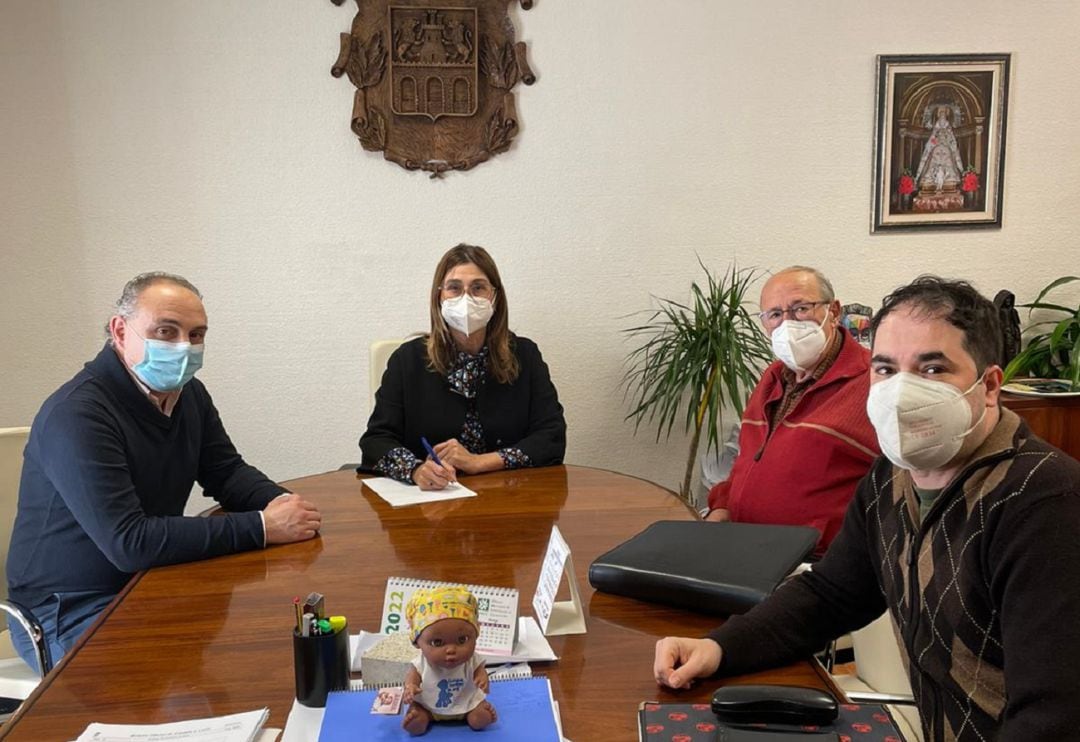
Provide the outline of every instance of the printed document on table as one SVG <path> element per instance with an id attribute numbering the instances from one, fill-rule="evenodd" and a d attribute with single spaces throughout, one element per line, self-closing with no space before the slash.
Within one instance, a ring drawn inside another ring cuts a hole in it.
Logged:
<path id="1" fill-rule="evenodd" d="M 273 742 L 277 737 L 279 730 L 261 729 L 269 716 L 268 708 L 224 716 L 169 723 L 144 725 L 91 723 L 75 742 Z"/>
<path id="2" fill-rule="evenodd" d="M 366 478 L 361 482 L 372 490 L 393 507 L 398 507 L 477 496 L 476 492 L 469 489 L 459 482 L 452 483 L 442 490 L 434 491 L 422 491 L 415 485 L 403 483 L 389 478 Z"/>

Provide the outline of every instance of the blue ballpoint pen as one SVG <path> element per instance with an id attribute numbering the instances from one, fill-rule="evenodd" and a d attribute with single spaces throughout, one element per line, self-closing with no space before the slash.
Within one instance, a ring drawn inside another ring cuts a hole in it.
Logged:
<path id="1" fill-rule="evenodd" d="M 421 439 L 422 444 L 435 464 L 445 469 L 445 466 L 439 458 L 430 444 L 423 435 Z M 454 481 L 452 478 L 450 481 Z"/>
<path id="2" fill-rule="evenodd" d="M 421 439 L 422 444 L 432 459 L 438 466 L 443 467 L 443 464 L 426 438 L 422 436 Z"/>

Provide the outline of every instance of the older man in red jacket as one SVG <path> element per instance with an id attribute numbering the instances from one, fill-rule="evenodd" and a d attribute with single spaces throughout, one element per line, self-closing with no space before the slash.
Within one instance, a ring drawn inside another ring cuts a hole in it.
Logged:
<path id="1" fill-rule="evenodd" d="M 728 479 L 715 485 L 709 494 L 706 520 L 805 525 L 817 528 L 822 534 L 814 554 L 820 557 L 840 528 L 847 505 L 879 451 L 875 433 L 865 411 L 869 385 L 869 352 L 848 335 L 840 324 L 840 305 L 828 280 L 816 269 L 793 265 L 773 275 L 762 288 L 760 318 L 778 359 L 767 368 L 750 398 L 742 420 L 738 454 Z"/>

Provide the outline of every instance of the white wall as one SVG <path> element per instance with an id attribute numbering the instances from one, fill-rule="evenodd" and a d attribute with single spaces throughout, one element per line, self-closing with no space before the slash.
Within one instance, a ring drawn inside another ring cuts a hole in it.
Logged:
<path id="1" fill-rule="evenodd" d="M 968 277 L 989 294 L 1006 285 L 1027 300 L 1052 277 L 1078 270 L 1080 168 L 1076 140 L 1079 5 L 1073 2 L 889 3 L 864 1 L 540 0 L 530 12 L 511 11 L 540 81 L 517 91 L 522 131 L 512 151 L 470 172 L 434 181 L 363 152 L 348 127 L 353 88 L 328 72 L 356 8 L 318 0 L 4 0 L 0 19 L 0 426 L 29 423 L 40 402 L 99 348 L 109 307 L 126 279 L 146 269 L 183 273 L 203 289 L 211 321 L 206 368 L 201 372 L 237 445 L 249 460 L 280 480 L 358 460 L 356 441 L 367 419 L 367 347 L 372 340 L 424 329 L 429 276 L 440 253 L 460 240 L 486 245 L 500 264 L 510 301 L 512 329 L 539 342 L 561 394 L 569 425 L 568 461 L 626 471 L 675 487 L 685 454 L 682 439 L 657 446 L 647 431 L 633 437 L 619 388 L 627 312 L 648 307 L 650 293 L 681 299 L 698 271 L 695 254 L 720 269 L 731 261 L 774 268 L 797 261 L 817 265 L 832 277 L 842 299 L 875 303 L 886 291 L 924 271 Z M 869 235 L 875 53 L 1013 52 L 1003 229 L 987 231 Z"/>

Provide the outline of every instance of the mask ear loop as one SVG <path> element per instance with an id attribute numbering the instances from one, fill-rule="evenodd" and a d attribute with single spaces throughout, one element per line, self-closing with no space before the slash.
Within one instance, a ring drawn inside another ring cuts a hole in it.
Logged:
<path id="1" fill-rule="evenodd" d="M 962 439 L 965 438 L 981 424 L 985 418 L 987 406 L 983 405 L 981 414 L 977 420 L 966 430 L 963 433 L 957 434 L 956 438 Z M 960 396 L 965 397 L 979 385 L 985 381 L 985 369 L 982 375 L 966 390 Z"/>
<path id="2" fill-rule="evenodd" d="M 832 300 L 826 306 L 826 314 L 819 326 L 826 335 L 825 347 L 827 348 L 835 339 L 830 335 L 826 329 L 826 324 L 829 320 L 829 316 L 832 310 Z M 839 321 L 837 321 L 831 326 L 833 333 L 839 332 L 842 329 Z"/>

